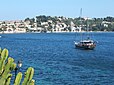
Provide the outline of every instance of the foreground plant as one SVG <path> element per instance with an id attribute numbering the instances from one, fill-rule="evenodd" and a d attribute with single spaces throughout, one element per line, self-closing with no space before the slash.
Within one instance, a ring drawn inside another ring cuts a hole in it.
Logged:
<path id="1" fill-rule="evenodd" d="M 8 56 L 8 50 L 7 49 L 3 49 L 3 51 L 0 47 L 0 85 L 10 85 L 10 81 L 12 77 L 12 76 L 11 72 L 15 70 L 16 66 L 16 62 L 15 64 L 14 59 Z M 29 67 L 25 73 L 23 83 L 22 81 L 22 85 L 34 85 L 35 83 L 36 82 L 32 79 L 34 74 L 34 69 L 31 67 Z M 22 77 L 22 73 L 20 72 L 19 72 L 16 77 L 15 82 L 14 80 L 14 85 L 20 85 Z"/>

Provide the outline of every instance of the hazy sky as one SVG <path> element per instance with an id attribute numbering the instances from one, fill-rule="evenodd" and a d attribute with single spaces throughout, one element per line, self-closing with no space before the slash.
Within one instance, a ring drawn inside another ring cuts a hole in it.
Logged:
<path id="1" fill-rule="evenodd" d="M 23 19 L 28 18 L 26 17 L 32 18 L 38 15 L 55 16 L 60 16 L 71 17 L 75 18 L 73 17 L 78 17 L 80 13 L 80 11 L 81 7 L 83 11 L 82 16 L 85 17 L 89 17 L 93 18 L 94 17 L 103 17 L 110 16 L 114 17 L 114 0 L 1 0 L 0 3 L 0 20 L 14 20 Z"/>

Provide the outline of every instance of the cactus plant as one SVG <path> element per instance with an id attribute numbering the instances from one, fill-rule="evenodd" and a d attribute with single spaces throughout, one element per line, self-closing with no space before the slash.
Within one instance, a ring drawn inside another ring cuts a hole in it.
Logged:
<path id="1" fill-rule="evenodd" d="M 30 85 L 32 82 L 33 84 L 34 85 L 34 80 L 32 80 L 32 78 L 34 73 L 34 69 L 31 67 L 29 67 L 25 73 L 25 77 L 23 82 L 22 85 Z"/>
<path id="2" fill-rule="evenodd" d="M 0 79 L 1 85 L 8 85 L 10 83 L 11 77 L 13 75 L 10 74 L 11 70 L 10 71 L 11 65 L 12 65 L 14 60 L 12 60 L 14 59 L 9 57 L 9 59 L 8 56 L 8 51 L 9 50 L 5 49 L 1 52 L 0 63 Z M 8 59 L 8 60 L 6 63 L 7 57 Z"/>
<path id="3" fill-rule="evenodd" d="M 7 62 L 4 66 L 3 70 L 0 81 L 1 82 L 3 83 L 0 85 L 5 85 L 5 84 L 7 81 L 7 79 L 9 83 L 10 81 L 10 79 L 12 75 L 9 73 L 13 70 L 11 70 L 12 66 L 15 66 L 13 65 L 12 65 L 14 61 L 14 59 L 10 57 L 9 57 Z"/>
<path id="4" fill-rule="evenodd" d="M 20 83 L 22 78 L 22 74 L 23 73 L 19 72 L 16 77 L 14 84 L 15 85 L 20 85 Z"/>
<path id="5" fill-rule="evenodd" d="M 10 85 L 10 81 L 12 76 L 11 71 L 15 70 L 16 66 L 16 63 L 14 63 L 14 59 L 10 57 L 8 57 L 8 50 L 6 49 L 2 50 L 0 47 L 0 85 Z M 22 85 L 34 85 L 34 82 L 36 81 L 32 80 L 32 78 L 34 73 L 34 69 L 31 67 L 29 67 L 25 73 L 25 77 L 23 82 Z M 16 77 L 14 84 L 15 85 L 20 85 L 21 80 L 22 78 L 22 74 L 23 73 L 19 72 Z"/>
<path id="6" fill-rule="evenodd" d="M 9 50 L 5 49 L 1 52 L 0 63 L 0 75 L 3 71 L 3 67 L 4 69 L 5 62 L 8 56 L 8 51 Z"/>
<path id="7" fill-rule="evenodd" d="M 12 74 L 9 74 L 9 75 L 5 82 L 5 85 L 10 85 L 10 82 Z"/>

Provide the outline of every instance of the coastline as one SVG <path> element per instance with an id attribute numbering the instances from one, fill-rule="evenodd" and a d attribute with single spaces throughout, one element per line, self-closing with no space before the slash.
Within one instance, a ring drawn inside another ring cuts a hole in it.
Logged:
<path id="1" fill-rule="evenodd" d="M 80 32 L 0 32 L 0 34 L 15 34 L 28 33 L 86 33 L 88 31 L 82 31 Z M 88 33 L 113 33 L 114 31 L 91 31 Z"/>

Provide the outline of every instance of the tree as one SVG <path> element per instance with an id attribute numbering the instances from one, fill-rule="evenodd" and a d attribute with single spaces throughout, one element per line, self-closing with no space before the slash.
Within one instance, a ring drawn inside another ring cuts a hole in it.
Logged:
<path id="1" fill-rule="evenodd" d="M 29 21 L 30 21 L 30 18 L 26 18 L 24 21 L 24 22 Z"/>
<path id="2" fill-rule="evenodd" d="M 104 17 L 104 21 L 110 22 L 114 22 L 114 18 L 109 16 L 105 18 Z"/>

